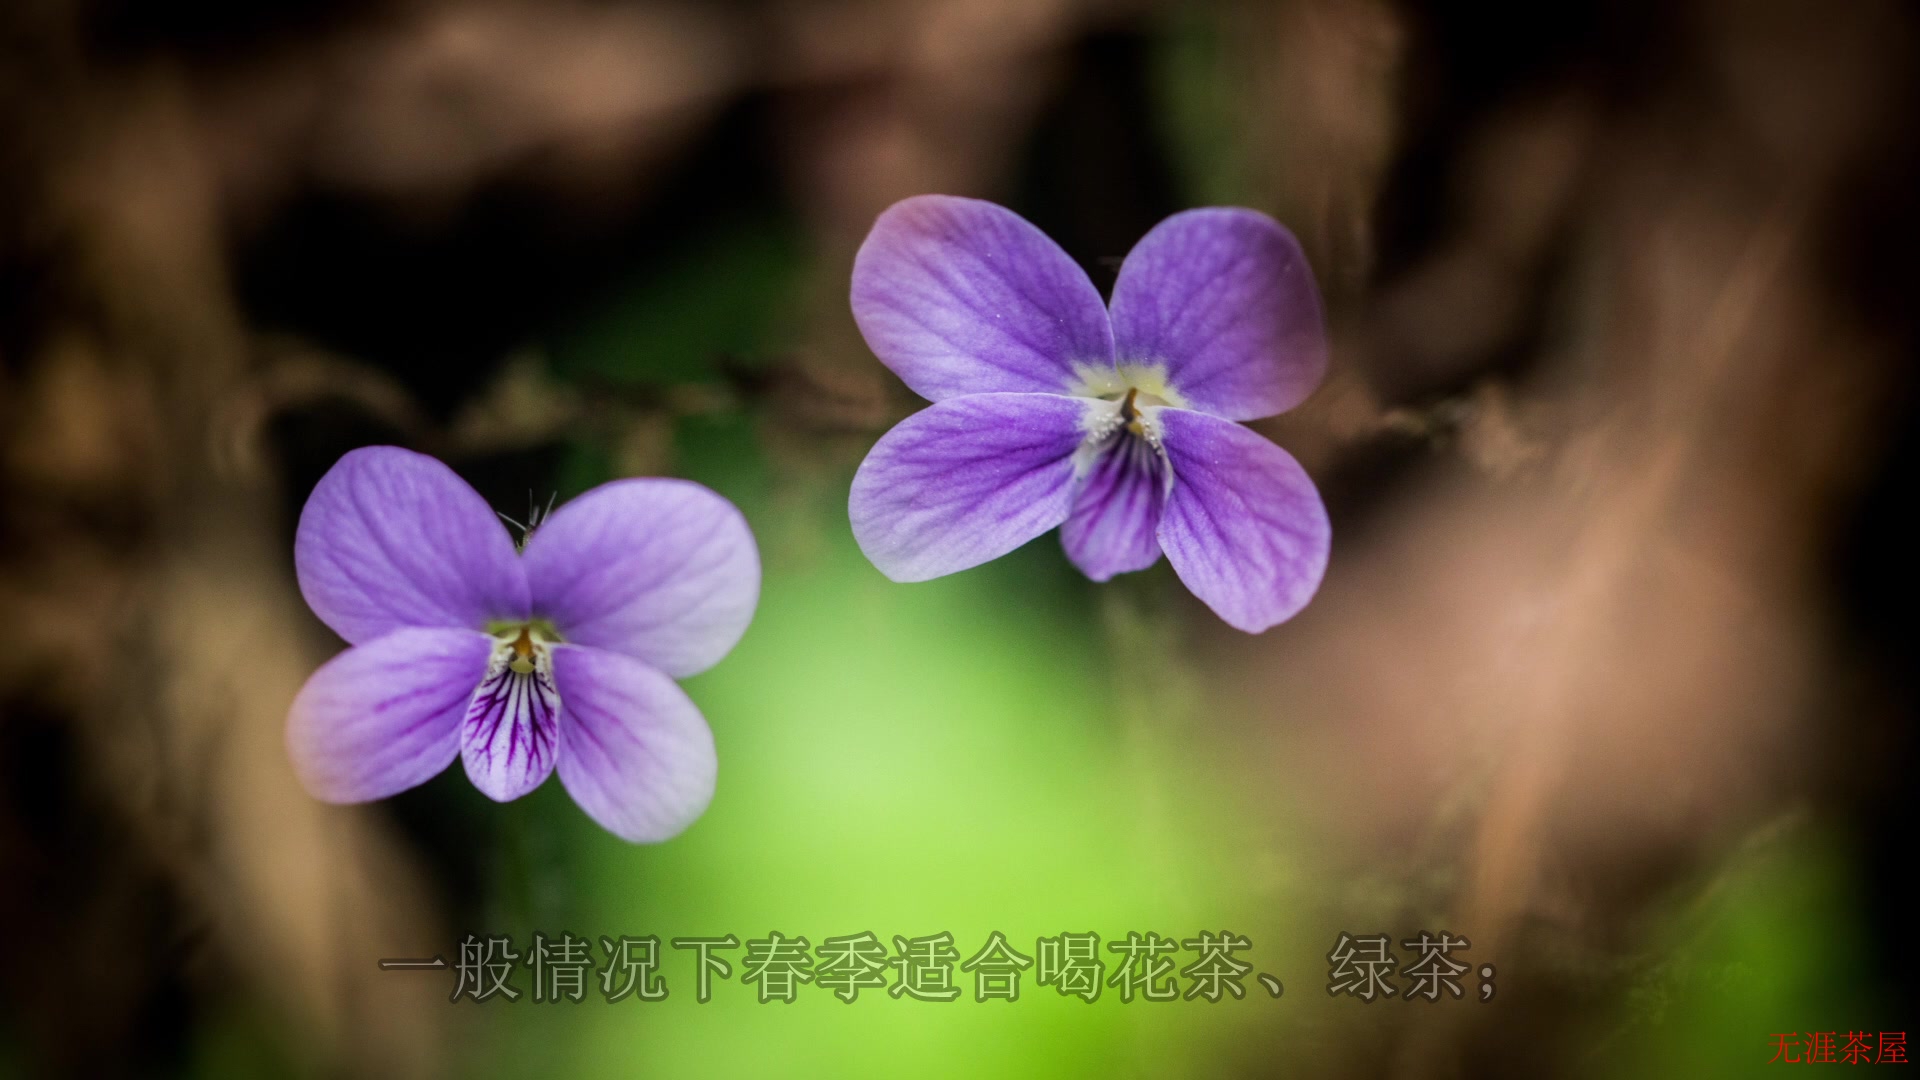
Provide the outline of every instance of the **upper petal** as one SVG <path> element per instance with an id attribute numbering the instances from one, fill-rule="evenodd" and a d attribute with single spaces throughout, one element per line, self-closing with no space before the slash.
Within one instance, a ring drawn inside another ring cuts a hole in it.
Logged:
<path id="1" fill-rule="evenodd" d="M 1156 562 L 1161 554 L 1156 534 L 1166 496 L 1168 473 L 1162 451 L 1146 439 L 1118 428 L 1098 444 L 1088 448 L 1087 459 L 1078 482 L 1070 515 L 1062 525 L 1061 538 L 1069 558 L 1094 581 L 1106 581 L 1116 574 L 1144 569 Z"/>
<path id="2" fill-rule="evenodd" d="M 1323 576 L 1329 554 L 1330 527 L 1325 508 L 1311 480 L 1291 455 L 1255 432 L 1234 423 L 1191 411 L 1168 408 L 1157 411 L 1175 480 L 1157 535 L 1172 565 L 1186 586 L 1230 625 L 1255 634 L 1291 617 L 1311 599 Z"/>
<path id="3" fill-rule="evenodd" d="M 1083 421 L 1099 402 L 1050 394 L 983 394 L 941 401 L 907 418 L 880 439 L 859 468 L 852 485 L 849 506 L 853 532 L 863 552 L 888 578 L 903 582 L 932 579 L 995 559 L 1064 521 L 1073 499 L 1074 452 L 1084 439 Z"/>
<path id="4" fill-rule="evenodd" d="M 1158 370 L 1172 390 L 1175 404 L 1235 420 L 1257 419 L 1287 410 L 1311 394 L 1325 373 L 1327 350 L 1318 290 L 1299 243 L 1287 229 L 1263 214 L 1245 208 L 1204 208 L 1177 213 L 1157 225 L 1129 252 L 1116 281 L 1111 306 L 1117 364 Z"/>
<path id="5" fill-rule="evenodd" d="M 987 392 L 1064 392 L 1080 383 L 1082 369 L 1112 370 L 1113 338 L 1104 303 L 1086 273 L 1052 240 L 1016 213 L 987 201 L 927 194 L 903 200 L 881 214 L 855 258 L 851 294 L 854 317 L 873 352 L 915 392 L 932 401 Z"/>
<path id="6" fill-rule="evenodd" d="M 681 832 L 705 810 L 714 792 L 717 762 L 711 731 L 689 697 L 669 677 L 630 657 L 593 648 L 567 645 L 554 649 L 554 670 L 566 704 L 558 768 L 562 784 L 585 813 L 613 833 L 632 842 L 663 841 Z"/>
<path id="7" fill-rule="evenodd" d="M 458 750 L 460 720 L 486 668 L 492 639 L 476 631 L 406 628 L 347 650 L 316 670 L 297 695 L 290 710 L 286 735 L 291 762 L 303 786 L 316 797 L 331 802 L 361 802 L 385 797 L 427 781 L 451 763 Z"/>
<path id="8" fill-rule="evenodd" d="M 341 458 L 317 484 L 302 512 L 295 540 L 295 564 L 302 593 L 315 614 L 349 642 L 360 644 L 404 626 L 483 628 L 490 619 L 525 619 L 528 608 L 527 584 L 509 534 L 480 495 L 439 460 L 397 447 L 382 446 L 357 449 Z"/>
<path id="9" fill-rule="evenodd" d="M 566 640 L 616 651 L 643 660 L 675 677 L 693 674 L 717 663 L 738 642 L 750 622 L 759 596 L 760 566 L 756 545 L 744 517 L 732 503 L 699 484 L 677 479 L 641 478 L 608 482 L 565 504 L 536 530 L 523 555 L 535 614 L 550 619 Z"/>

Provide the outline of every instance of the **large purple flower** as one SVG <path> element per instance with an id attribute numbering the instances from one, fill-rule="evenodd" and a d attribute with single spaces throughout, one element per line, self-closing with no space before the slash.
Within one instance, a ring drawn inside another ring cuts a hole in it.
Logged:
<path id="1" fill-rule="evenodd" d="M 883 435 L 855 476 L 849 506 L 855 537 L 873 564 L 895 581 L 920 581 L 963 570 L 1004 554 L 1058 525 L 1069 558 L 1095 581 L 1151 566 L 1164 551 L 1183 582 L 1231 626 L 1256 633 L 1291 617 L 1311 599 L 1326 568 L 1330 531 L 1323 504 L 1307 475 L 1289 454 L 1237 422 L 1283 413 L 1309 395 L 1323 377 L 1327 353 L 1317 289 L 1298 243 L 1284 227 L 1252 209 L 1210 208 L 1177 213 L 1151 230 L 1125 258 L 1108 306 L 1081 268 L 1031 223 L 992 202 L 920 195 L 883 212 L 854 261 L 852 310 L 869 346 L 910 388 L 935 403 Z"/>
<path id="2" fill-rule="evenodd" d="M 396 447 L 369 447 L 346 454 L 319 482 L 303 510 L 294 546 L 300 588 L 314 613 L 354 646 L 315 671 L 291 707 L 286 738 L 295 770 L 312 795 L 331 802 L 360 802 L 388 796 L 431 779 L 459 755 L 473 784 L 494 800 L 508 801 L 533 790 L 554 770 L 580 808 L 608 830 L 630 841 L 666 840 L 697 818 L 712 798 L 717 764 L 711 733 L 698 710 L 674 681 L 717 663 L 744 634 L 758 599 L 760 569 L 754 540 L 738 509 L 703 486 L 673 479 L 626 479 L 605 484 L 560 507 L 517 546 L 481 496 L 438 460 Z"/>

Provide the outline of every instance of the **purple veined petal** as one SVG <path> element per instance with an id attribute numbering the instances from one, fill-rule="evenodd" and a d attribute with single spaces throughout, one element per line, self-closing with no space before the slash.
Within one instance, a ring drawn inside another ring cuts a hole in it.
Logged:
<path id="1" fill-rule="evenodd" d="M 1088 447 L 1088 460 L 1077 486 L 1071 511 L 1060 532 L 1068 557 L 1091 579 L 1104 582 L 1119 573 L 1146 569 L 1159 559 L 1161 552 L 1156 534 L 1166 497 L 1168 473 L 1164 454 L 1146 439 L 1121 428 L 1109 435 L 1096 447 Z"/>
<path id="2" fill-rule="evenodd" d="M 1328 360 L 1319 292 L 1299 243 L 1287 229 L 1258 211 L 1240 208 L 1203 208 L 1172 215 L 1154 228 L 1128 253 L 1116 281 L 1111 304 L 1117 364 L 1159 370 L 1174 395 L 1161 394 L 1178 405 L 1234 420 L 1258 419 L 1285 411 L 1306 398 L 1321 382 Z"/>
<path id="3" fill-rule="evenodd" d="M 1292 456 L 1256 432 L 1229 421 L 1186 410 L 1167 408 L 1156 411 L 1175 480 L 1157 536 L 1180 580 L 1228 624 L 1254 634 L 1292 617 L 1311 599 L 1323 578 L 1330 547 L 1330 523 L 1316 488 Z"/>
<path id="4" fill-rule="evenodd" d="M 553 770 L 557 753 L 558 723 L 563 702 L 556 688 L 549 651 L 537 651 L 531 659 L 532 670 L 516 670 L 512 647 L 495 647 L 480 685 L 471 696 L 460 727 L 460 747 L 465 769 L 474 786 L 488 797 L 501 802 L 514 800 L 538 787 Z"/>
<path id="5" fill-rule="evenodd" d="M 927 194 L 903 200 L 881 214 L 855 258 L 851 291 L 852 313 L 873 353 L 917 394 L 936 402 L 963 395 L 1002 392 L 1064 393 L 1081 384 L 1085 370 L 1112 371 L 1113 339 L 1105 305 L 1086 273 L 1044 233 L 1014 212 L 987 201 Z"/>
<path id="6" fill-rule="evenodd" d="M 361 644 L 404 626 L 482 629 L 493 619 L 524 619 L 529 609 L 526 580 L 508 532 L 480 495 L 444 464 L 427 456 L 393 446 L 359 448 L 342 457 L 318 483 L 302 511 L 295 541 L 295 563 L 301 591 L 315 614 L 350 643 Z"/>
<path id="7" fill-rule="evenodd" d="M 660 842 L 681 832 L 704 812 L 715 790 L 717 759 L 711 731 L 695 705 L 671 678 L 641 662 L 620 654 L 589 647 L 562 645 L 554 649 L 554 672 L 566 704 L 558 768 L 561 782 L 577 804 L 593 819 L 614 834 L 632 842 Z"/>
<path id="8" fill-rule="evenodd" d="M 478 631 L 406 628 L 346 650 L 315 671 L 295 698 L 289 714 L 286 736 L 290 758 L 301 784 L 316 798 L 335 803 L 361 802 L 387 797 L 427 781 L 449 765 L 458 753 L 461 718 L 487 667 L 492 640 Z"/>
<path id="9" fill-rule="evenodd" d="M 898 582 L 922 581 L 967 569 L 1005 554 L 1064 521 L 1072 501 L 1075 452 L 1085 437 L 1083 425 L 1100 401 L 1045 394 L 982 394 L 939 402 L 902 421 L 877 442 L 854 476 L 849 502 L 852 529 L 861 549 L 883 574 Z"/>
<path id="10" fill-rule="evenodd" d="M 705 670 L 726 655 L 745 633 L 758 600 L 761 572 L 756 544 L 744 518 L 733 504 L 700 484 L 674 479 L 643 478 L 614 481 L 596 488 L 564 505 L 536 530 L 523 555 L 535 614 L 550 620 L 567 641 L 625 653 L 679 678 Z"/>

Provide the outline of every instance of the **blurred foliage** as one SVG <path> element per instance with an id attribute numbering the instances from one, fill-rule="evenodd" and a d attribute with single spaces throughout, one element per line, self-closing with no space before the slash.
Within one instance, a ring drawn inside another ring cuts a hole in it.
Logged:
<path id="1" fill-rule="evenodd" d="M 1154 87 L 1159 108 L 1158 128 L 1170 147 L 1170 157 L 1189 205 L 1259 205 L 1245 133 L 1248 129 L 1245 88 L 1224 39 L 1231 30 L 1220 11 L 1180 7 L 1165 16 L 1165 32 L 1155 39 Z"/>
<path id="2" fill-rule="evenodd" d="M 1800 822 L 1755 840 L 1729 856 L 1704 892 L 1667 912 L 1645 944 L 1650 966 L 1622 999 L 1623 1018 L 1594 1055 L 1606 1063 L 1597 1076 L 1745 1077 L 1774 1056 L 1774 1033 L 1837 1032 L 1842 1044 L 1847 1031 L 1904 1030 L 1904 1018 L 1887 1015 L 1873 993 L 1869 942 L 1863 938 L 1854 877 L 1842 838 Z"/>
<path id="3" fill-rule="evenodd" d="M 804 249 L 792 224 L 775 219 L 734 221 L 669 259 L 649 259 L 646 271 L 633 279 L 617 283 L 603 296 L 557 328 L 546 346 L 558 375 L 575 380 L 606 380 L 630 384 L 705 383 L 723 378 L 723 366 L 764 367 L 780 339 L 769 332 L 783 325 L 781 316 L 791 310 L 794 286 L 803 267 Z"/>

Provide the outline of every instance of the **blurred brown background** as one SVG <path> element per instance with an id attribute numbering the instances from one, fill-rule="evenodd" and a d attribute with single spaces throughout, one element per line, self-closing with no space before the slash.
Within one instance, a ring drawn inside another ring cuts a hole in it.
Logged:
<path id="1" fill-rule="evenodd" d="M 333 645 L 300 605 L 287 552 L 300 500 L 338 453 L 367 441 L 402 441 L 486 470 L 496 506 L 567 481 L 566 435 L 590 430 L 613 473 L 672 471 L 675 417 L 751 413 L 780 490 L 828 499 L 873 438 L 913 403 L 862 346 L 845 307 L 849 259 L 878 210 L 929 190 L 992 197 L 1026 213 L 1109 285 L 1118 257 L 1163 214 L 1199 202 L 1254 204 L 1294 227 L 1318 270 L 1336 339 L 1329 383 L 1299 411 L 1264 426 L 1316 475 L 1335 515 L 1336 565 L 1304 628 L 1255 639 L 1200 625 L 1196 655 L 1246 700 L 1303 699 L 1290 767 L 1332 777 L 1318 825 L 1409 883 L 1537 988 L 1496 1027 L 1466 1012 L 1403 1013 L 1390 1039 L 1329 1052 L 1331 1075 L 1554 1075 L 1578 1069 L 1584 1016 L 1621 989 L 1650 902 L 1711 885 L 1717 858 L 1797 819 L 1829 823 L 1868 878 L 1875 981 L 1896 1018 L 1912 1014 L 1913 401 L 1919 10 L 1897 0 L 1446 5 L 1357 0 L 1192 4 L 1042 0 L 654 3 L 388 0 L 283 3 L 12 0 L 0 12 L 0 822 L 0 1068 L 61 1075 L 171 1075 L 208 1000 L 255 997 L 330 1071 L 407 1075 L 443 1067 L 441 1021 L 395 1003 L 353 936 L 433 924 L 479 870 L 432 843 L 464 822 L 329 812 L 288 784 L 278 726 L 294 689 Z M 738 262 L 720 262 L 721 289 L 663 293 L 662 308 L 710 310 L 712 379 L 613 381 L 548 331 L 621 280 L 704 280 L 700 253 L 735 242 L 788 254 L 805 270 L 776 346 L 759 347 Z"/>

